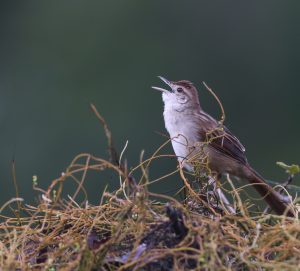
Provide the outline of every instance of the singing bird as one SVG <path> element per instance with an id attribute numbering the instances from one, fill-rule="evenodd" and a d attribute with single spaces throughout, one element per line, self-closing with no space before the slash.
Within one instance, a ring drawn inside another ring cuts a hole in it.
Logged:
<path id="1" fill-rule="evenodd" d="M 236 177 L 247 180 L 258 192 L 275 212 L 280 215 L 285 214 L 293 217 L 295 214 L 289 205 L 289 201 L 277 192 L 269 185 L 265 181 L 249 164 L 245 155 L 245 148 L 233 133 L 225 126 L 203 111 L 199 101 L 198 92 L 195 86 L 190 81 L 184 80 L 174 82 L 170 81 L 163 77 L 158 77 L 170 88 L 151 87 L 154 89 L 161 91 L 164 104 L 164 113 L 163 113 L 165 125 L 172 141 L 172 146 L 180 164 L 188 170 L 192 172 L 196 164 L 201 165 L 200 170 L 206 170 L 213 176 L 217 176 L 225 174 L 229 174 Z"/>

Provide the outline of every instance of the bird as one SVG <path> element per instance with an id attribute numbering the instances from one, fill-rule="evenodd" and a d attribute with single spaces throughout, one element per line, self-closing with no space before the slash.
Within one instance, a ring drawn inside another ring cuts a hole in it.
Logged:
<path id="1" fill-rule="evenodd" d="M 221 176 L 227 174 L 242 179 L 246 180 L 253 186 L 275 213 L 279 215 L 285 214 L 290 217 L 294 217 L 295 214 L 288 200 L 276 191 L 266 182 L 262 176 L 253 169 L 247 160 L 244 147 L 239 140 L 222 122 L 218 121 L 202 109 L 199 99 L 198 91 L 192 82 L 187 80 L 171 81 L 161 76 L 158 77 L 169 87 L 167 89 L 154 86 L 152 88 L 162 92 L 162 99 L 164 103 L 164 112 L 163 112 L 165 127 L 170 136 L 173 149 L 181 166 L 189 171 L 193 171 L 197 168 L 211 176 Z"/>

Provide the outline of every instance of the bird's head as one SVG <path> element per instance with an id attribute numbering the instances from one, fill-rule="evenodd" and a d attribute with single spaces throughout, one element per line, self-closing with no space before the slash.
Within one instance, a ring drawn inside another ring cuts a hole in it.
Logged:
<path id="1" fill-rule="evenodd" d="M 177 111 L 183 111 L 187 108 L 194 108 L 192 107 L 198 108 L 199 106 L 198 92 L 194 85 L 189 81 L 184 80 L 176 81 L 170 81 L 165 78 L 161 76 L 158 77 L 170 88 L 166 89 L 158 87 L 152 87 L 153 89 L 158 90 L 162 92 L 163 101 L 164 101 L 166 107 L 170 107 L 176 110 Z"/>

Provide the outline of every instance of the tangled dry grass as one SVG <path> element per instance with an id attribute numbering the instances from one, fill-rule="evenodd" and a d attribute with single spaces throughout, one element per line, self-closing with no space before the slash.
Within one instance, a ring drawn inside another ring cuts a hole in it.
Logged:
<path id="1" fill-rule="evenodd" d="M 169 174 L 173 174 L 174 182 L 183 182 L 185 197 L 183 201 L 161 194 L 155 194 L 148 189 L 150 183 L 162 181 L 166 176 L 150 181 L 147 172 L 152 161 L 168 155 L 163 154 L 163 146 L 148 159 L 143 160 L 139 165 L 129 172 L 114 150 L 110 132 L 104 120 L 93 107 L 94 111 L 103 125 L 107 136 L 110 153 L 110 161 L 88 154 L 81 154 L 76 157 L 62 175 L 45 190 L 39 187 L 34 179 L 34 189 L 40 192 L 39 202 L 36 206 L 28 205 L 19 198 L 15 198 L 3 205 L 0 213 L 2 220 L 0 227 L 1 240 L 0 245 L 0 270 L 215 270 L 298 270 L 300 262 L 300 226 L 298 218 L 289 218 L 260 211 L 255 202 L 250 200 L 244 201 L 241 196 L 245 188 L 236 189 L 229 178 L 224 193 L 231 198 L 233 207 L 236 213 L 232 213 L 226 204 L 218 199 L 208 184 L 199 188 L 194 184 L 207 183 L 206 176 L 197 176 L 189 175 L 180 168 Z M 104 191 L 100 203 L 96 205 L 90 205 L 84 187 L 88 172 L 93 171 L 101 172 L 107 169 L 118 174 L 120 183 L 119 189 L 113 192 Z M 77 189 L 73 195 L 66 198 L 62 197 L 64 184 L 71 181 L 77 182 Z M 15 215 L 5 217 L 2 213 L 5 208 L 10 208 Z M 140 171 L 142 176 L 140 180 L 133 179 L 136 171 Z M 79 195 L 84 195 L 84 200 L 78 201 Z"/>

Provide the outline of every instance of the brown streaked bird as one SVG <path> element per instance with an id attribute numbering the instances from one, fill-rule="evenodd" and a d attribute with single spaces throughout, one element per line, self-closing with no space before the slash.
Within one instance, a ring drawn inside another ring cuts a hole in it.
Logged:
<path id="1" fill-rule="evenodd" d="M 201 109 L 197 90 L 191 82 L 185 80 L 174 82 L 159 76 L 162 81 L 168 85 L 169 89 L 155 87 L 151 88 L 161 91 L 164 104 L 164 116 L 165 126 L 172 140 L 172 145 L 175 153 L 181 165 L 191 172 L 197 163 L 202 170 L 208 170 L 209 174 L 216 176 L 227 173 L 231 175 L 249 181 L 258 192 L 275 212 L 280 215 L 284 213 L 291 217 L 295 216 L 294 212 L 289 206 L 289 201 L 284 197 L 278 193 L 269 185 L 265 181 L 249 164 L 245 155 L 245 149 L 238 139 L 225 127 L 208 114 Z"/>

